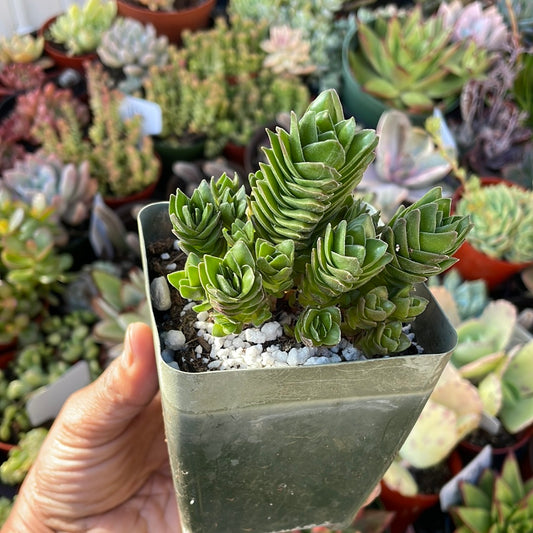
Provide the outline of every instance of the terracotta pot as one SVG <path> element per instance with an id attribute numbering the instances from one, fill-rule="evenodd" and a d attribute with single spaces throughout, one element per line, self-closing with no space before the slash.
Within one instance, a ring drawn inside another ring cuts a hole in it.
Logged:
<path id="1" fill-rule="evenodd" d="M 84 63 L 96 60 L 98 57 L 96 52 L 77 55 L 68 55 L 61 45 L 57 44 L 46 38 L 46 33 L 51 24 L 56 20 L 57 16 L 55 16 L 47 20 L 39 30 L 39 35 L 45 37 L 44 46 L 44 51 L 54 62 L 57 67 L 66 69 L 70 68 L 81 72 L 85 71 Z"/>
<path id="2" fill-rule="evenodd" d="M 151 198 L 158 184 L 159 179 L 154 181 L 154 182 L 144 189 L 140 191 L 127 196 L 119 197 L 113 197 L 109 196 L 104 198 L 105 204 L 111 208 L 115 208 L 120 207 L 127 204 Z"/>
<path id="3" fill-rule="evenodd" d="M 395 515 L 390 526 L 390 533 L 404 533 L 410 525 L 414 523 L 423 512 L 437 506 L 439 502 L 439 494 L 419 494 L 412 496 L 406 496 L 391 488 L 382 480 L 380 498 L 386 510 L 394 511 Z M 460 454 L 454 450 L 450 455 L 447 461 L 452 477 L 456 475 L 462 468 L 462 462 Z"/>
<path id="4" fill-rule="evenodd" d="M 179 43 L 181 40 L 181 34 L 185 29 L 196 30 L 207 27 L 209 21 L 216 4 L 216 0 L 206 0 L 199 2 L 197 6 L 186 9 L 174 11 L 152 11 L 145 7 L 133 3 L 126 0 L 116 0 L 117 4 L 117 12 L 119 16 L 127 17 L 135 19 L 145 24 L 149 23 L 153 25 L 159 35 L 166 35 L 171 42 Z"/>
<path id="5" fill-rule="evenodd" d="M 483 279 L 486 283 L 489 290 L 493 289 L 513 276 L 533 264 L 533 262 L 519 263 L 514 263 L 499 259 L 495 259 L 476 249 L 466 240 L 453 256 L 460 260 L 452 267 L 457 269 L 464 280 L 470 280 Z M 509 186 L 517 186 L 517 185 L 496 177 L 485 177 L 480 179 L 483 186 L 490 186 L 503 183 Z M 464 188 L 462 185 L 453 193 L 451 210 L 455 213 L 455 208 L 463 193 Z"/>

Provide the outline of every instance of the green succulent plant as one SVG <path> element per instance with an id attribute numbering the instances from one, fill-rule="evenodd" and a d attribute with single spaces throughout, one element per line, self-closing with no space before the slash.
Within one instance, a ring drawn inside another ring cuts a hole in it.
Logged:
<path id="1" fill-rule="evenodd" d="M 500 473 L 490 469 L 483 471 L 476 483 L 464 482 L 461 487 L 462 500 L 461 504 L 451 508 L 450 513 L 457 528 L 456 533 L 503 533 L 510 532 L 525 533 L 530 531 L 533 518 L 533 479 L 524 482 L 522 478 L 517 460 L 514 455 L 507 455 Z"/>
<path id="2" fill-rule="evenodd" d="M 270 318 L 279 298 L 290 300 L 296 318 L 289 327 L 303 343 L 315 346 L 338 344 L 343 333 L 350 336 L 358 347 L 371 356 L 401 351 L 411 345 L 402 327 L 425 310 L 426 300 L 413 295 L 413 285 L 445 270 L 456 261 L 451 256 L 463 242 L 470 228 L 468 216 L 450 216 L 450 199 L 442 198 L 440 188 L 435 188 L 408 208 L 400 208 L 388 224 L 380 224 L 379 215 L 352 195 L 374 155 L 377 140 L 374 130 L 359 130 L 352 116 L 346 120 L 337 92 L 331 89 L 319 94 L 299 119 L 293 111 L 289 130 L 268 131 L 270 146 L 264 148 L 267 160 L 256 173 L 249 176 L 251 191 L 247 196 L 243 185 L 225 175 L 202 182 L 190 198 L 179 190 L 169 198 L 169 216 L 180 247 L 187 255 L 185 267 L 168 275 L 169 282 L 179 290 L 182 296 L 196 301 L 195 311 L 212 311 L 215 335 L 238 333 L 248 324 L 260 325 Z M 377 323 L 369 328 L 370 320 Z"/>
<path id="3" fill-rule="evenodd" d="M 533 191 L 524 189 L 511 184 L 499 183 L 484 187 L 479 178 L 473 176 L 467 180 L 463 193 L 457 203 L 456 209 L 458 214 L 470 214 L 474 227 L 468 238 L 468 242 L 476 249 L 493 258 L 519 263 L 533 261 Z"/>
<path id="4" fill-rule="evenodd" d="M 156 182 L 159 177 L 160 167 L 159 160 L 155 156 L 151 137 L 142 133 L 142 118 L 138 115 L 123 120 L 120 114 L 120 108 L 124 95 L 116 89 L 110 89 L 108 85 L 109 78 L 101 63 L 88 63 L 86 68 L 89 102 L 92 118 L 87 137 L 84 127 L 77 118 L 73 105 L 67 103 L 62 106 L 63 118 L 59 119 L 56 128 L 45 123 L 38 126 L 35 131 L 35 136 L 42 145 L 42 149 L 46 154 L 60 153 L 64 162 L 79 165 L 85 160 L 89 161 L 90 176 L 98 180 L 98 191 L 105 197 L 123 197 L 139 192 Z"/>
<path id="5" fill-rule="evenodd" d="M 448 107 L 457 99 L 463 86 L 468 80 L 481 78 L 489 67 L 492 59 L 487 50 L 477 45 L 471 40 L 451 42 L 451 29 L 447 29 L 442 18 L 436 15 L 424 18 L 421 7 L 417 6 L 404 13 L 397 13 L 388 18 L 378 17 L 368 22 L 359 20 L 357 24 L 358 48 L 349 51 L 349 62 L 354 76 L 365 91 L 381 100 L 391 108 L 416 114 L 430 113 L 437 106 Z"/>
<path id="6" fill-rule="evenodd" d="M 14 485 L 22 483 L 25 477 L 35 460 L 42 444 L 48 433 L 47 429 L 43 427 L 40 427 L 31 429 L 25 434 L 21 438 L 17 446 L 12 448 L 8 453 L 8 458 L 0 466 L 0 478 L 3 483 Z"/>
<path id="7" fill-rule="evenodd" d="M 56 315 L 48 316 L 41 322 L 36 338 L 22 347 L 13 361 L 1 375 L 0 384 L 1 397 L 0 404 L 1 417 L 0 426 L 0 440 L 7 442 L 16 442 L 21 434 L 30 430 L 31 426 L 26 409 L 26 402 L 34 391 L 41 387 L 51 384 L 64 374 L 71 365 L 83 359 L 87 361 L 93 380 L 102 370 L 100 359 L 100 347 L 92 336 L 91 328 L 97 319 L 93 312 L 85 310 L 77 310 L 62 316 Z"/>
<path id="8" fill-rule="evenodd" d="M 54 209 L 48 206 L 31 206 L 20 200 L 14 199 L 4 187 L 0 192 L 0 284 L 1 305 L 0 340 L 6 343 L 14 340 L 26 330 L 35 318 L 45 313 L 46 309 L 58 303 L 60 294 L 70 277 L 69 269 L 72 263 L 71 255 L 58 252 L 56 239 L 60 237 L 59 227 L 50 218 Z"/>
<path id="9" fill-rule="evenodd" d="M 95 340 L 104 345 L 111 356 L 116 356 L 121 352 L 127 327 L 130 323 L 139 321 L 149 323 L 149 313 L 144 286 L 144 277 L 142 271 L 137 267 L 133 267 L 125 277 L 117 273 L 96 266 L 91 272 L 92 281 L 95 289 L 95 294 L 91 301 L 91 307 L 98 319 L 94 325 L 92 334 Z"/>
<path id="10" fill-rule="evenodd" d="M 99 45 L 102 35 L 111 25 L 116 16 L 117 10 L 116 2 L 104 0 L 89 0 L 81 7 L 77 4 L 72 4 L 65 13 L 58 16 L 49 27 L 48 32 L 51 40 L 64 46 L 70 55 L 77 55 L 95 51 Z"/>
<path id="11" fill-rule="evenodd" d="M 135 0 L 139 5 L 147 7 L 151 11 L 169 11 L 174 10 L 175 0 Z"/>

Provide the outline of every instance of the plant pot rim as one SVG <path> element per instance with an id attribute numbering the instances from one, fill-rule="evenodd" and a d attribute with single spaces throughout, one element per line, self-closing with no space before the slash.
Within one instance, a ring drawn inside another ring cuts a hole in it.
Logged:
<path id="1" fill-rule="evenodd" d="M 215 4 L 217 0 L 198 0 L 197 4 L 188 8 L 178 9 L 173 9 L 169 11 L 157 10 L 151 10 L 146 6 L 140 5 L 134 1 L 126 0 L 116 0 L 117 4 L 127 5 L 130 10 L 138 12 L 139 16 L 145 16 L 147 11 L 148 12 L 155 15 L 159 14 L 163 16 L 173 15 L 175 14 L 186 15 L 191 12 L 193 12 L 200 7 L 204 7 L 205 4 Z"/>

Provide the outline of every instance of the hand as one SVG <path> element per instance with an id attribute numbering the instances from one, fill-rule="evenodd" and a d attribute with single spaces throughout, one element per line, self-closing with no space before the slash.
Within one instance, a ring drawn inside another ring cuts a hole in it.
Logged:
<path id="1" fill-rule="evenodd" d="M 68 400 L 53 424 L 36 461 L 27 476 L 16 499 L 15 504 L 2 532 L 35 533 L 55 531 L 68 532 L 130 533 L 157 532 L 180 532 L 178 514 L 165 441 L 151 329 L 146 324 L 139 323 L 129 326 L 126 336 L 124 351 L 95 382 L 73 394 Z"/>

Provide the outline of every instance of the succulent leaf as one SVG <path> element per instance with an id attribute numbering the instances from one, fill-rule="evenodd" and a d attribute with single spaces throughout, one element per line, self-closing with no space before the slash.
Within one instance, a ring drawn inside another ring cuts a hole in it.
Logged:
<path id="1" fill-rule="evenodd" d="M 308 346 L 333 346 L 339 343 L 341 338 L 341 330 L 340 326 L 341 318 L 340 308 L 332 306 L 319 309 L 315 308 L 308 308 L 299 316 L 295 327 L 294 334 L 297 341 L 303 343 Z"/>

